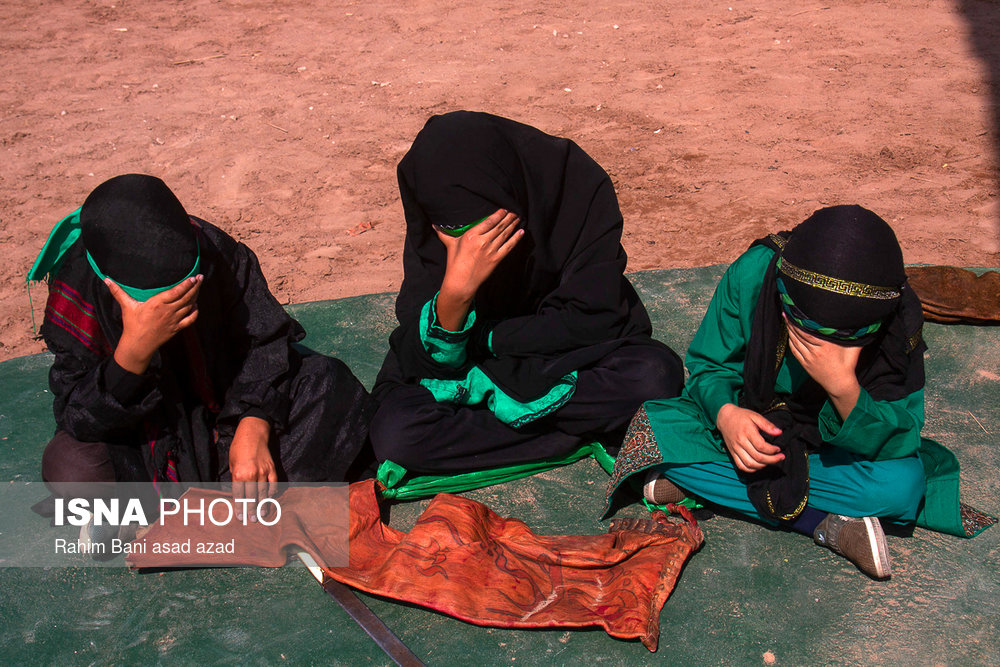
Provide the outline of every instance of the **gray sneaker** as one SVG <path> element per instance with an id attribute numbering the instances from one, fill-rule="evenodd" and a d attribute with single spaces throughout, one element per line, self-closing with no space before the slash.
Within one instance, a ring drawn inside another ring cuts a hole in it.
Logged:
<path id="1" fill-rule="evenodd" d="M 884 533 L 877 517 L 850 517 L 833 514 L 828 514 L 815 529 L 813 537 L 816 544 L 824 546 L 845 557 L 866 574 L 875 579 L 885 579 L 891 577 L 891 565 Z"/>
<path id="2" fill-rule="evenodd" d="M 113 542 L 116 538 L 121 543 L 128 543 L 135 539 L 137 534 L 137 527 L 134 523 L 121 526 L 110 524 L 95 525 L 92 517 L 81 529 L 78 540 L 81 549 L 90 554 L 93 560 L 101 562 L 109 561 L 120 555 L 121 551 L 113 551 Z"/>
<path id="3" fill-rule="evenodd" d="M 643 495 L 646 500 L 657 505 L 665 505 L 674 503 L 678 503 L 686 498 L 687 494 L 659 472 L 655 470 L 652 470 L 647 473 L 643 487 Z"/>

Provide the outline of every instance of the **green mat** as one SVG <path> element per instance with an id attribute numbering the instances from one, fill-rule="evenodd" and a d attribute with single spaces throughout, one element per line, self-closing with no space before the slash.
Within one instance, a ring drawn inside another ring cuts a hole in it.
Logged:
<path id="1" fill-rule="evenodd" d="M 638 643 L 613 640 L 602 631 L 520 631 L 480 628 L 432 612 L 362 595 L 365 601 L 428 665 L 502 664 L 707 664 L 758 665 L 871 664 L 936 665 L 1000 664 L 1000 529 L 994 527 L 971 541 L 918 530 L 911 538 L 888 537 L 895 572 L 890 582 L 871 582 L 845 561 L 801 537 L 720 515 L 702 523 L 707 544 L 688 564 L 661 615 L 660 649 L 652 655 Z M 301 568 L 192 570 L 140 575 L 120 568 L 10 568 L 0 571 L 0 660 L 5 664 L 389 664 L 389 660 Z M 1000 328 L 927 326 L 927 424 L 924 433 L 950 446 L 961 460 L 964 500 L 992 514 L 1000 510 Z M 604 533 L 608 523 L 599 521 L 608 476 L 588 458 L 570 466 L 468 494 L 502 514 L 523 518 L 537 533 Z M 54 429 L 46 378 L 49 356 L 37 355 L 0 363 L 0 482 L 38 479 L 40 453 Z M 370 388 L 394 324 L 392 295 L 374 295 L 289 307 L 310 333 L 306 345 L 344 359 Z M 724 267 L 654 271 L 631 275 L 650 311 L 657 337 L 683 352 L 690 340 Z M 391 523 L 398 528 L 408 529 L 427 502 L 394 504 Z M 618 515 L 641 516 L 645 510 L 631 504 Z"/>

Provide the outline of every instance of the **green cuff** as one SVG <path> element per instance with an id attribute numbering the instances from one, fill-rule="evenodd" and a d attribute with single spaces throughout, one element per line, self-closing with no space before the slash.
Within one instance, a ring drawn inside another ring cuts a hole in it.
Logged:
<path id="1" fill-rule="evenodd" d="M 908 399 L 897 401 L 877 401 L 862 387 L 856 404 L 844 421 L 828 399 L 819 413 L 818 424 L 822 439 L 825 443 L 842 448 L 857 455 L 874 461 L 900 458 L 915 454 L 920 447 L 919 425 L 914 417 L 902 407 L 907 403 Z M 901 410 L 907 417 L 900 420 L 895 410 Z M 922 402 L 922 390 L 917 398 Z"/>
<path id="2" fill-rule="evenodd" d="M 818 415 L 818 424 L 821 436 L 824 442 L 832 443 L 843 430 L 850 431 L 850 427 L 844 429 L 845 424 L 830 401 L 826 399 Z M 853 409 L 849 417 L 854 414 Z M 862 400 L 859 393 L 859 402 Z M 865 393 L 862 388 L 862 393 Z"/>
<path id="3" fill-rule="evenodd" d="M 873 406 L 874 400 L 866 390 L 861 388 L 857 401 L 846 420 L 842 419 L 837 411 L 830 401 L 826 399 L 818 417 L 818 424 L 821 436 L 823 441 L 832 445 L 837 446 L 862 455 L 867 453 L 863 451 L 858 451 L 854 441 L 858 439 L 859 432 L 874 425 L 881 426 L 881 422 L 874 413 Z"/>
<path id="4" fill-rule="evenodd" d="M 475 322 L 476 316 L 474 308 L 470 310 L 460 331 L 449 331 L 439 325 L 436 314 L 436 305 L 437 293 L 435 296 L 423 306 L 419 320 L 419 334 L 422 345 L 434 361 L 442 365 L 452 368 L 457 368 L 463 365 L 466 359 L 466 346 L 471 329 Z"/>

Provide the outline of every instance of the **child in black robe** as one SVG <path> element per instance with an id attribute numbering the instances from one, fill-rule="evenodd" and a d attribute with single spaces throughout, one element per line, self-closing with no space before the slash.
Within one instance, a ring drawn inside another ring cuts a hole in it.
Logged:
<path id="1" fill-rule="evenodd" d="M 41 332 L 55 359 L 49 375 L 58 432 L 44 452 L 42 472 L 50 488 L 73 482 L 183 482 L 232 481 L 237 496 L 262 498 L 274 492 L 277 481 L 342 481 L 349 478 L 366 444 L 371 399 L 344 363 L 295 346 L 305 333 L 270 294 L 254 252 L 211 224 L 188 215 L 164 182 L 151 176 L 132 174 L 115 177 L 93 190 L 80 210 L 57 225 L 29 277 L 49 277 L 49 296 Z"/>
<path id="2" fill-rule="evenodd" d="M 679 358 L 669 347 L 651 339 L 651 323 L 637 294 L 623 274 L 627 259 L 620 242 L 623 222 L 611 180 L 601 167 L 571 141 L 547 135 L 526 125 L 487 114 L 461 111 L 430 118 L 397 168 L 405 216 L 404 279 L 395 308 L 400 325 L 392 334 L 388 353 L 373 392 L 380 405 L 371 427 L 376 456 L 420 472 L 475 470 L 563 455 L 594 439 L 616 446 L 631 416 L 644 400 L 676 396 L 684 375 Z"/>

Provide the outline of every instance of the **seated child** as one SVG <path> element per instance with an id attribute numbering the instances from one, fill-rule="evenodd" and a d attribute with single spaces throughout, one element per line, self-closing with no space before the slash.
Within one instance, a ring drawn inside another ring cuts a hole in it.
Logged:
<path id="1" fill-rule="evenodd" d="M 370 431 L 376 455 L 418 472 L 466 471 L 526 462 L 566 454 L 595 439 L 619 442 L 629 420 L 642 401 L 678 395 L 684 374 L 678 357 L 666 346 L 653 340 L 647 311 L 623 273 L 627 259 L 620 242 L 623 222 L 612 182 L 604 170 L 572 142 L 513 121 L 482 113 L 460 111 L 430 118 L 397 168 L 406 222 L 403 281 L 395 308 L 399 322 L 373 392 L 380 404 Z"/>
<path id="2" fill-rule="evenodd" d="M 42 477 L 58 495 L 60 483 L 93 482 L 232 481 L 236 496 L 262 498 L 274 492 L 277 481 L 342 481 L 349 478 L 366 441 L 370 411 L 368 394 L 344 363 L 294 346 L 305 334 L 270 293 L 254 252 L 216 227 L 188 214 L 162 180 L 142 174 L 118 175 L 94 189 L 79 211 L 57 225 L 31 273 L 32 279 L 50 275 L 49 296 L 41 332 L 55 359 L 49 375 L 58 432 L 43 452 Z"/>
<path id="3" fill-rule="evenodd" d="M 675 502 L 689 494 L 813 536 L 816 542 L 841 554 L 875 579 L 891 576 L 890 560 L 880 519 L 897 523 L 914 523 L 961 534 L 956 483 L 947 494 L 943 484 L 927 482 L 958 471 L 953 455 L 941 446 L 919 436 L 924 421 L 922 316 L 920 302 L 907 284 L 901 251 L 891 227 L 875 214 L 859 206 L 835 206 L 819 210 L 793 230 L 759 240 L 729 267 L 722 279 L 686 356 L 689 380 L 680 398 L 647 402 L 633 421 L 609 488 L 609 497 L 624 479 L 641 473 L 646 497 L 656 503 Z"/>

